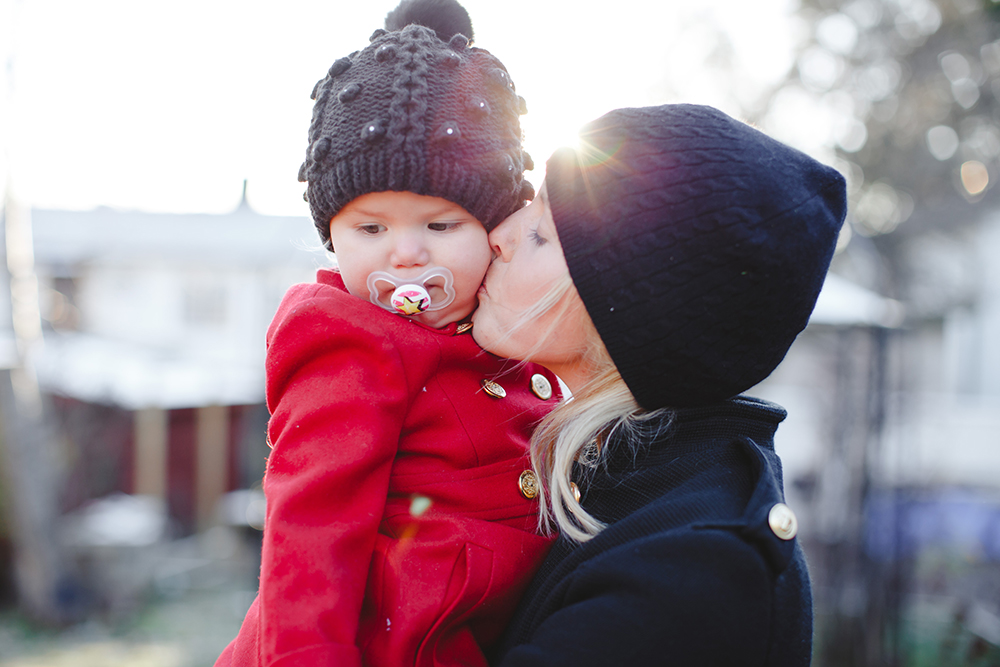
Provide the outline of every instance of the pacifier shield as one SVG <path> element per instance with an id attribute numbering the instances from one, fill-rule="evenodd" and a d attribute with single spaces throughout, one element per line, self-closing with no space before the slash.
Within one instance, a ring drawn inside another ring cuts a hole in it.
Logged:
<path id="1" fill-rule="evenodd" d="M 428 292 L 423 286 L 415 284 L 407 284 L 399 287 L 394 291 L 390 298 L 390 302 L 393 308 L 399 313 L 403 315 L 416 315 L 424 312 L 431 306 L 431 300 Z"/>
<path id="2" fill-rule="evenodd" d="M 406 316 L 418 315 L 425 312 L 441 310 L 449 306 L 455 299 L 454 279 L 450 270 L 445 267 L 431 267 L 417 277 L 400 278 L 383 271 L 375 271 L 368 275 L 367 282 L 371 302 L 386 310 Z M 388 304 L 379 297 L 384 298 L 386 288 L 379 288 L 379 283 L 386 283 L 394 288 Z M 429 288 L 439 287 L 444 293 L 443 297 L 438 297 L 432 305 Z M 428 284 L 433 280 L 435 284 Z"/>

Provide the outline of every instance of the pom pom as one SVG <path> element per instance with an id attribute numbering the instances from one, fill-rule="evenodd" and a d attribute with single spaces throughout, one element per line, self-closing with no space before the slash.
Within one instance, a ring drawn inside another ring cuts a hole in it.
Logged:
<path id="1" fill-rule="evenodd" d="M 524 168 L 525 170 L 529 171 L 533 170 L 535 166 L 532 157 L 526 152 L 522 153 Z"/>
<path id="2" fill-rule="evenodd" d="M 361 88 L 358 83 L 351 83 L 342 89 L 338 95 L 339 102 L 346 103 L 355 99 L 360 92 Z"/>
<path id="3" fill-rule="evenodd" d="M 308 180 L 307 169 L 307 165 L 304 161 L 300 166 L 298 172 L 297 180 L 300 182 L 305 182 Z"/>
<path id="4" fill-rule="evenodd" d="M 484 98 L 478 97 L 473 97 L 468 100 L 467 104 L 468 108 L 476 114 L 484 117 L 489 115 L 491 111 L 489 104 Z"/>
<path id="5" fill-rule="evenodd" d="M 453 121 L 447 121 L 437 131 L 435 134 L 435 138 L 439 141 L 449 142 L 457 140 L 461 138 L 461 133 L 457 123 Z"/>
<path id="6" fill-rule="evenodd" d="M 488 72 L 487 77 L 491 83 L 499 87 L 508 88 L 513 90 L 513 83 L 506 71 L 499 68 L 493 68 Z"/>
<path id="7" fill-rule="evenodd" d="M 524 115 L 528 113 L 527 104 L 525 98 L 521 96 L 518 96 L 518 109 L 519 115 Z"/>
<path id="8" fill-rule="evenodd" d="M 496 158 L 494 172 L 493 172 L 498 183 L 508 184 L 517 182 L 515 162 L 511 156 L 506 154 L 502 154 Z"/>
<path id="9" fill-rule="evenodd" d="M 526 201 L 532 201 L 535 197 L 535 190 L 532 184 L 529 181 L 525 180 L 520 183 L 519 198 Z"/>
<path id="10" fill-rule="evenodd" d="M 365 141 L 371 143 L 378 141 L 385 136 L 387 130 L 385 122 L 380 119 L 376 119 L 364 124 L 361 131 L 361 138 Z"/>
<path id="11" fill-rule="evenodd" d="M 387 34 L 387 30 L 379 28 L 375 30 L 372 34 L 369 39 L 370 42 L 374 42 L 377 39 Z"/>
<path id="12" fill-rule="evenodd" d="M 328 74 L 330 78 L 335 78 L 348 70 L 351 66 L 351 60 L 348 58 L 339 58 L 330 68 Z"/>
<path id="13" fill-rule="evenodd" d="M 377 49 L 375 57 L 378 62 L 383 63 L 394 58 L 396 55 L 396 47 L 390 44 L 386 44 Z"/>
<path id="14" fill-rule="evenodd" d="M 321 86 L 327 79 L 325 78 L 318 81 L 315 85 L 310 95 L 310 100 L 316 100 Z"/>
<path id="15" fill-rule="evenodd" d="M 310 155 L 315 162 L 322 162 L 331 148 L 331 139 L 328 137 L 322 137 L 313 143 L 310 149 Z"/>
<path id="16" fill-rule="evenodd" d="M 459 32 L 471 40 L 474 36 L 471 20 L 466 10 L 455 0 L 403 0 L 396 8 L 387 14 L 385 21 L 386 30 L 397 31 L 411 24 L 421 25 L 434 30 L 440 40 L 447 42 Z"/>

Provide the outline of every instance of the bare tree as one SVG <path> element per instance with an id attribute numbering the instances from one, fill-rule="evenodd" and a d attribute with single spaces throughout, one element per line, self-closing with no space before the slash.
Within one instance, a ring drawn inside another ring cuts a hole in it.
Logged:
<path id="1" fill-rule="evenodd" d="M 12 167 L 8 147 L 2 146 L 7 176 L 4 183 L 3 203 L 6 261 L 5 282 L 10 294 L 10 323 L 17 350 L 15 365 L 0 371 L 0 469 L 4 479 L 2 487 L 7 493 L 3 506 L 14 542 L 15 581 L 21 607 L 32 619 L 55 626 L 73 619 L 76 597 L 70 562 L 56 537 L 56 523 L 59 513 L 60 468 L 51 430 L 46 428 L 42 395 L 39 390 L 31 362 L 33 353 L 42 342 L 37 279 L 34 268 L 30 210 L 15 199 L 10 177 Z M 0 111 L 9 113 L 13 98 L 13 81 L 8 78 Z M 13 71 L 14 53 L 4 53 L 7 76 Z"/>

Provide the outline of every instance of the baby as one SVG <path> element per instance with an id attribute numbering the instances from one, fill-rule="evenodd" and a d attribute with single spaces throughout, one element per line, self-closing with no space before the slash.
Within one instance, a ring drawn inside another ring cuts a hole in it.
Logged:
<path id="1" fill-rule="evenodd" d="M 537 534 L 537 486 L 525 454 L 532 429 L 559 399 L 555 377 L 541 368 L 507 361 L 482 351 L 469 334 L 478 291 L 492 256 L 486 233 L 534 195 L 522 173 L 531 160 L 522 149 L 518 116 L 525 108 L 502 64 L 486 51 L 469 46 L 469 15 L 453 0 L 404 0 L 363 50 L 336 61 L 316 87 L 307 158 L 300 172 L 319 234 L 338 261 L 338 270 L 319 270 L 316 283 L 292 286 L 268 329 L 266 370 L 270 455 L 264 481 L 267 504 L 259 592 L 237 637 L 216 665 L 486 665 L 482 650 L 498 638 L 530 577 L 548 551 L 550 540 Z"/>

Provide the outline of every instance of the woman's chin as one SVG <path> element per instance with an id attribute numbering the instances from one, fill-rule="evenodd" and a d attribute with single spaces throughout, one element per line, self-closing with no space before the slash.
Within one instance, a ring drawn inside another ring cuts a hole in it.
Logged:
<path id="1" fill-rule="evenodd" d="M 479 346 L 488 351 L 493 352 L 490 348 L 493 340 L 490 334 L 491 332 L 488 318 L 480 316 L 480 310 L 478 309 L 472 314 L 472 335 L 475 341 Z"/>

